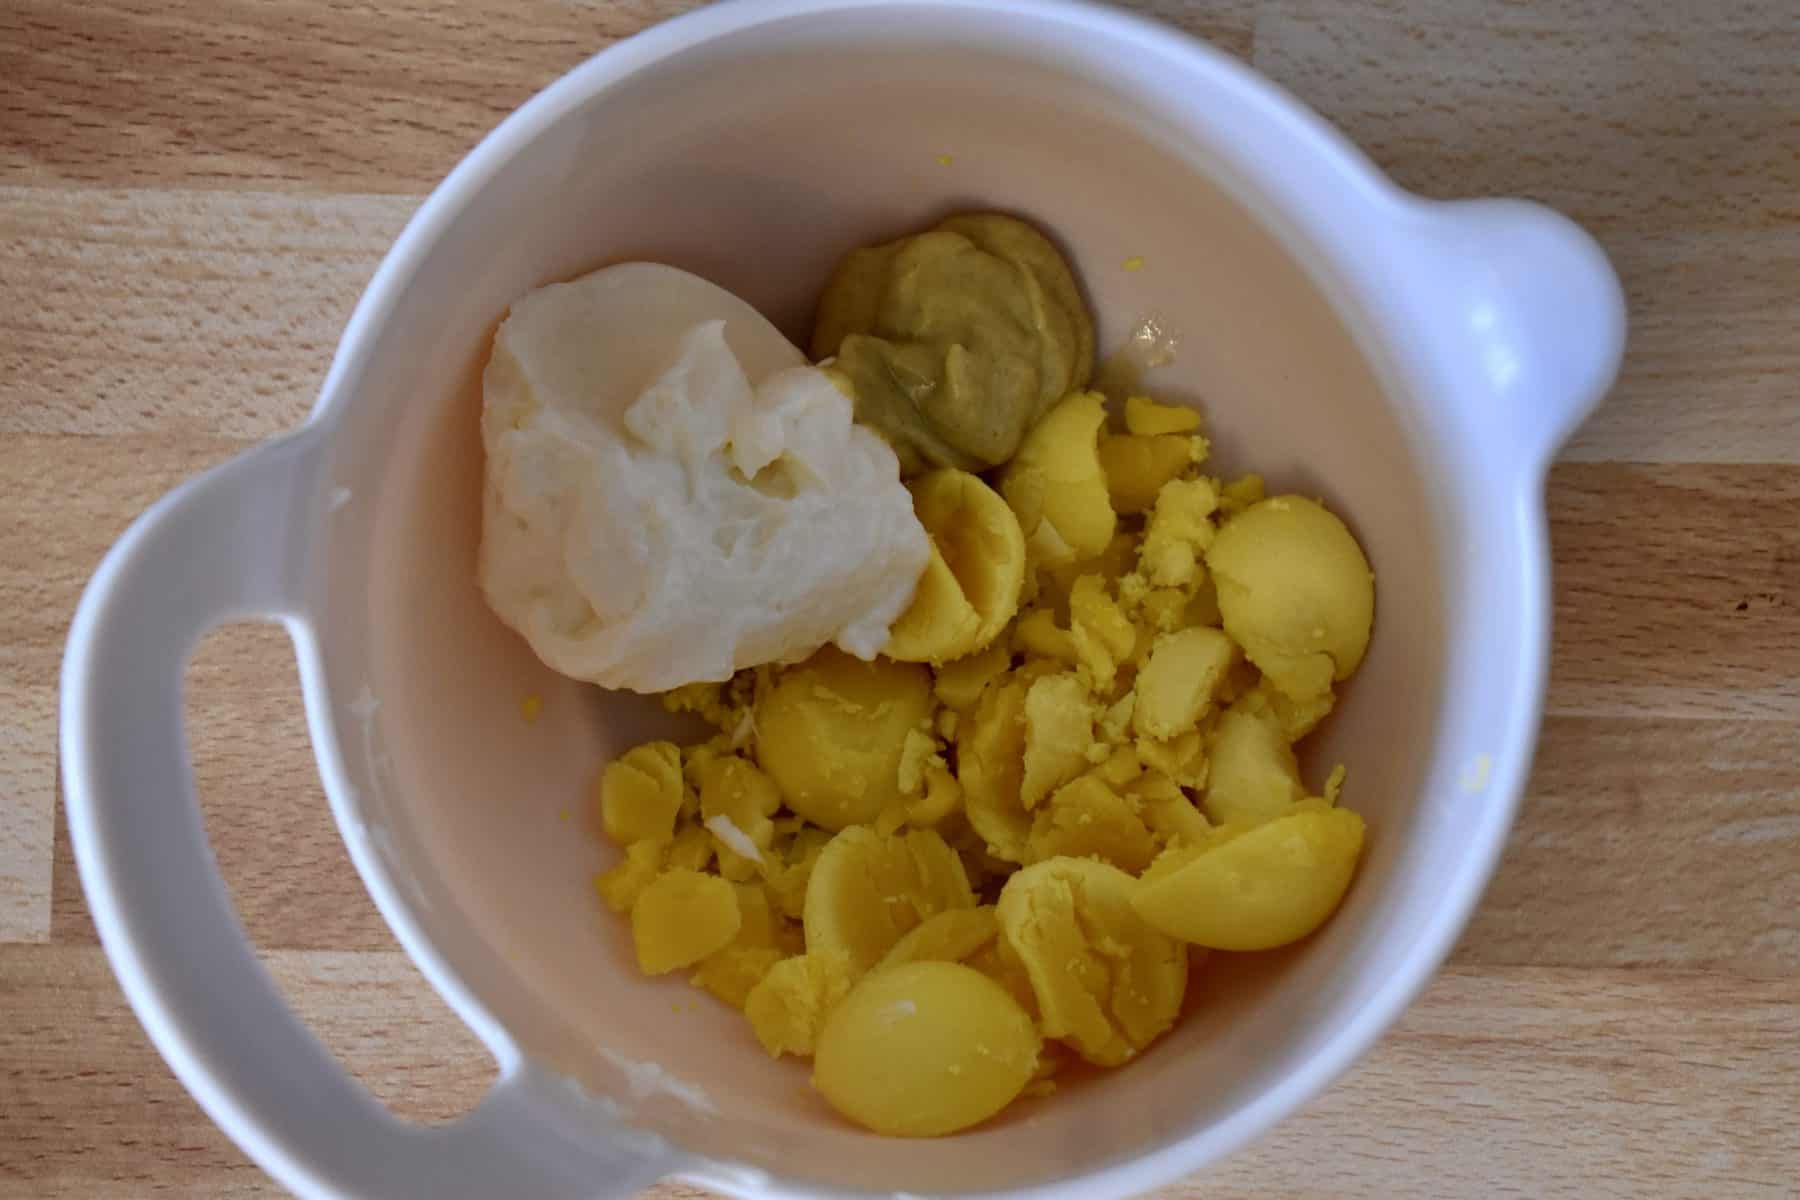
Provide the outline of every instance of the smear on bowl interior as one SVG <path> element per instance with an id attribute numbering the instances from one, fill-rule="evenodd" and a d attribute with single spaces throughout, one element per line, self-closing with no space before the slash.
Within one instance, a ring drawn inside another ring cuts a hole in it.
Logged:
<path id="1" fill-rule="evenodd" d="M 1304 780 L 1294 748 L 1325 719 L 1368 647 L 1374 578 L 1354 535 L 1319 501 L 1212 474 L 1199 412 L 1133 393 L 1116 405 L 1094 389 L 1094 327 L 1069 264 L 1041 232 L 1012 217 L 974 213 L 847 256 L 823 292 L 811 362 L 735 296 L 667 266 L 628 263 L 529 294 L 501 326 L 483 384 L 487 478 L 480 580 L 492 606 L 556 670 L 603 686 L 659 693 L 670 710 L 699 714 L 717 731 L 691 746 L 651 741 L 605 765 L 594 785 L 601 827 L 623 856 L 595 882 L 602 903 L 628 922 L 641 971 L 681 975 L 738 1010 L 769 1054 L 811 1059 L 814 1088 L 848 1120 L 895 1137 L 945 1135 L 983 1122 L 1022 1097 L 1048 1094 L 1063 1064 L 1127 1065 L 1172 1027 L 1206 951 L 1257 952 L 1301 940 L 1328 920 L 1350 885 L 1365 837 L 1363 819 L 1338 803 L 1346 772 Z"/>

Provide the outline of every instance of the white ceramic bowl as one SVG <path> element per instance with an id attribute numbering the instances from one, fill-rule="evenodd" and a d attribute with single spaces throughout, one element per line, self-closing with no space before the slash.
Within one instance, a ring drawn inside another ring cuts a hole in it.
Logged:
<path id="1" fill-rule="evenodd" d="M 533 99 L 482 143 L 418 211 L 361 300 L 308 425 L 180 487 L 135 524 L 101 566 L 78 611 L 65 664 L 62 721 L 69 821 L 88 901 L 129 999 L 169 1063 L 219 1124 L 280 1181 L 302 1194 L 440 1198 L 616 1196 L 671 1173 L 754 1197 L 880 1192 L 1100 1198 L 1145 1190 L 1203 1166 L 1264 1130 L 1339 1074 L 1398 1015 L 1451 945 L 1497 860 L 1531 759 L 1545 678 L 1549 590 L 1541 482 L 1552 452 L 1608 388 L 1621 354 L 1624 310 L 1614 276 L 1590 239 L 1548 210 L 1516 202 L 1430 203 L 1400 192 L 1318 118 L 1243 66 L 1166 28 L 1105 9 L 1023 0 L 777 0 L 710 7 L 608 49 Z M 960 1136 L 926 1143 L 878 1139 L 840 1123 L 808 1089 L 803 1067 L 766 1058 L 737 1015 L 634 971 L 621 922 L 599 911 L 589 883 L 608 851 L 569 814 L 608 754 L 660 727 L 653 706 L 557 679 L 487 612 L 474 584 L 479 482 L 478 377 L 493 328 L 512 300 L 532 287 L 620 259 L 660 259 L 706 275 L 756 304 L 802 342 L 811 301 L 844 249 L 977 206 L 1019 210 L 1058 234 L 1072 252 L 1110 346 L 1141 316 L 1158 316 L 1179 335 L 1179 356 L 1153 387 L 1206 408 L 1221 466 L 1262 469 L 1281 487 L 1325 495 L 1356 527 L 1380 577 L 1373 649 L 1315 753 L 1353 765 L 1346 801 L 1367 816 L 1372 838 L 1354 891 L 1323 934 L 1291 953 L 1236 960 L 1202 975 L 1189 1015 L 1141 1061 Z M 405 949 L 498 1059 L 494 1090 L 468 1118 L 430 1130 L 398 1122 L 351 1081 L 282 1003 L 232 915 L 197 818 L 179 715 L 183 660 L 205 629 L 241 617 L 281 619 L 294 636 L 321 775 L 353 861 Z M 528 694 L 544 698 L 539 721 L 520 719 Z"/>

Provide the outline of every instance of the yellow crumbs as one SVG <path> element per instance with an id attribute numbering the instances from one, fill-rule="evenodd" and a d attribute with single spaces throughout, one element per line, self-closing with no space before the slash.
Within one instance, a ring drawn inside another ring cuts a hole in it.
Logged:
<path id="1" fill-rule="evenodd" d="M 1123 265 L 1124 270 L 1128 272 L 1136 272 L 1142 269 L 1145 265 L 1145 261 L 1143 257 L 1134 255 L 1125 259 Z"/>
<path id="2" fill-rule="evenodd" d="M 535 723 L 542 711 L 543 703 L 541 696 L 531 694 L 521 698 L 519 708 L 522 719 L 527 723 Z"/>
<path id="3" fill-rule="evenodd" d="M 1329 919 L 1350 886 L 1365 838 L 1362 818 L 1336 804 L 1345 774 L 1304 779 L 1294 747 L 1323 721 L 1368 648 L 1374 580 L 1356 538 L 1315 500 L 1265 493 L 1261 478 L 1210 476 L 1197 412 L 1132 395 L 1120 407 L 1078 387 L 1026 430 L 1015 454 L 986 476 L 943 466 L 908 481 L 933 555 L 882 656 L 865 663 L 829 646 L 801 663 L 743 671 L 726 683 L 689 685 L 663 697 L 670 710 L 700 714 L 718 731 L 699 744 L 644 743 L 606 765 L 594 787 L 601 827 L 624 853 L 595 883 L 603 904 L 629 919 L 637 963 L 646 974 L 680 973 L 744 1015 L 768 1053 L 813 1059 L 813 1087 L 841 1115 L 882 1135 L 935 1136 L 974 1126 L 1025 1096 L 1049 1095 L 1065 1062 L 1117 1068 L 1144 1053 L 1178 1021 L 1201 949 L 1262 951 L 1303 939 Z"/>

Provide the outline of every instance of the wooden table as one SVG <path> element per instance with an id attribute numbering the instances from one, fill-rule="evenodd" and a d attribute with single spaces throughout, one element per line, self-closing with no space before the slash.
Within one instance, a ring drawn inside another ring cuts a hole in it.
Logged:
<path id="1" fill-rule="evenodd" d="M 1562 207 L 1604 241 L 1629 289 L 1633 332 L 1623 382 L 1550 476 L 1557 573 L 1554 681 L 1538 768 L 1504 864 L 1466 938 L 1420 1004 L 1346 1081 L 1254 1148 L 1164 1197 L 1793 1196 L 1800 1183 L 1800 11 L 1792 0 L 1155 0 L 1158 11 L 1256 64 L 1340 124 L 1404 183 L 1430 195 L 1524 194 Z M 84 909 L 57 803 L 56 672 L 75 597 L 103 551 L 138 511 L 179 480 L 303 419 L 358 291 L 422 194 L 505 112 L 596 48 L 684 7 L 683 0 L 164 0 L 5 0 L 0 15 L 0 746 L 0 1197 L 266 1196 L 276 1190 L 203 1116 L 153 1051 L 121 998 Z M 488 1075 L 481 1053 L 400 955 L 353 874 L 328 816 L 306 742 L 293 658 L 278 631 L 239 627 L 209 638 L 190 672 L 193 744 L 208 823 L 247 926 L 296 1005 L 359 1076 L 402 1113 L 440 1118 L 470 1104 Z"/>

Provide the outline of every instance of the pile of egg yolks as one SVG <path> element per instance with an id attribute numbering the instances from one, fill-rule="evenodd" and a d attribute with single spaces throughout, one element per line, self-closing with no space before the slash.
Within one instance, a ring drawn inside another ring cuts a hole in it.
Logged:
<path id="1" fill-rule="evenodd" d="M 719 732 L 697 745 L 641 744 L 606 766 L 596 785 L 602 827 L 624 856 L 596 882 L 606 905 L 629 918 L 639 967 L 648 974 L 680 973 L 743 1013 L 769 1053 L 812 1058 L 814 1087 L 843 1116 L 881 1134 L 932 1137 L 977 1125 L 1022 1096 L 1051 1090 L 1056 1069 L 1075 1058 L 1103 1068 L 1129 1063 L 1177 1022 L 1197 949 L 1266 950 L 1303 938 L 1329 919 L 1351 883 L 1365 834 L 1361 817 L 1337 805 L 1341 766 L 1315 790 L 1303 782 L 1294 747 L 1323 720 L 1366 651 L 1373 615 L 1373 577 L 1356 538 L 1317 501 L 1265 494 L 1255 475 L 1228 482 L 1204 473 L 1208 450 L 1196 412 L 1134 396 L 1115 414 L 1097 393 L 1075 392 L 1050 409 L 990 480 L 947 466 L 911 480 L 915 509 L 934 542 L 931 563 L 881 657 L 865 663 L 828 647 L 802 663 L 744 671 L 726 684 L 695 684 L 664 695 L 668 707 L 705 716 Z"/>

